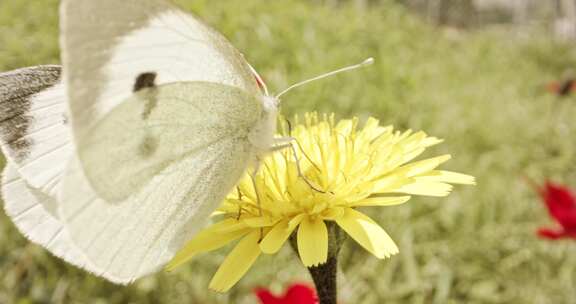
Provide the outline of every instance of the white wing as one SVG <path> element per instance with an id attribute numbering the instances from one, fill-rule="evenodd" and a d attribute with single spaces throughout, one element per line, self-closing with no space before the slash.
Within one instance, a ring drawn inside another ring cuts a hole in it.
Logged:
<path id="1" fill-rule="evenodd" d="M 59 212 L 72 238 L 93 265 L 102 269 L 101 276 L 129 282 L 154 271 L 170 260 L 181 246 L 204 222 L 241 176 L 254 152 L 247 136 L 263 115 L 261 96 L 250 68 L 241 55 L 220 35 L 199 21 L 162 0 L 64 0 L 61 12 L 63 62 L 68 93 L 73 135 L 77 153 L 66 172 Z"/>
<path id="2" fill-rule="evenodd" d="M 121 202 L 146 185 L 153 176 L 160 173 L 167 167 L 214 145 L 225 139 L 232 138 L 247 140 L 248 134 L 259 118 L 262 106 L 257 99 L 246 94 L 240 89 L 230 86 L 204 82 L 184 82 L 159 86 L 138 92 L 111 111 L 87 133 L 77 141 L 77 152 L 86 176 L 95 192 L 102 198 L 110 202 Z M 151 111 L 150 104 L 155 104 Z"/>
<path id="3" fill-rule="evenodd" d="M 89 262 L 72 241 L 57 214 L 58 208 L 56 197 L 64 169 L 71 154 L 72 147 L 70 131 L 65 121 L 66 105 L 65 91 L 60 80 L 61 66 L 35 66 L 0 74 L 0 144 L 8 162 L 2 173 L 2 196 L 5 212 L 22 234 L 35 243 L 44 247 L 56 256 L 72 264 L 92 272 L 99 272 Z"/>
<path id="4" fill-rule="evenodd" d="M 57 216 L 57 203 L 55 199 L 36 189 L 28 185 L 24 179 L 20 177 L 14 166 L 8 164 L 5 168 L 2 175 L 2 197 L 4 201 L 4 209 L 21 233 L 33 242 L 45 247 L 55 255 L 77 266 L 84 268 L 90 268 L 87 261 L 83 255 L 76 247 L 68 236 L 66 231 Z"/>
<path id="5" fill-rule="evenodd" d="M 102 270 L 102 277 L 120 278 L 128 282 L 156 270 L 170 259 L 180 247 L 205 221 L 241 176 L 253 154 L 253 149 L 247 138 L 252 126 L 259 117 L 259 102 L 236 87 L 203 82 L 188 82 L 160 86 L 148 92 L 159 100 L 155 108 L 145 119 L 147 92 L 138 93 L 110 112 L 93 130 L 80 140 L 79 156 L 84 158 L 84 165 L 76 159 L 68 169 L 63 186 L 60 214 L 73 240 L 93 264 Z M 126 197 L 113 203 L 105 199 L 102 194 L 115 198 Z M 91 179 L 86 172 L 93 173 Z"/>
<path id="6" fill-rule="evenodd" d="M 13 164 L 20 174 L 29 184 L 54 196 L 61 176 L 72 148 L 69 128 L 65 124 L 66 100 L 65 91 L 60 80 L 61 68 L 57 66 L 36 66 L 0 74 L 0 145 L 9 162 Z"/>
<path id="7" fill-rule="evenodd" d="M 238 87 L 251 94 L 259 94 L 259 89 L 250 68 L 241 55 L 224 37 L 198 20 L 164 0 L 64 0 L 62 5 L 61 20 L 61 35 L 62 57 L 65 68 L 65 77 L 68 88 L 74 136 L 80 138 L 112 109 L 142 87 L 182 81 L 207 81 Z"/>
<path id="8" fill-rule="evenodd" d="M 60 212 L 74 241 L 92 263 L 101 269 L 98 275 L 116 282 L 128 283 L 147 274 L 157 271 L 174 256 L 187 240 L 203 226 L 213 210 L 223 199 L 228 189 L 232 188 L 244 170 L 250 155 L 250 146 L 246 141 L 237 139 L 225 139 L 209 147 L 173 164 L 154 176 L 150 183 L 137 194 L 118 204 L 111 204 L 98 197 L 82 173 L 79 162 L 73 162 L 64 183 L 64 189 L 77 189 L 65 194 Z"/>

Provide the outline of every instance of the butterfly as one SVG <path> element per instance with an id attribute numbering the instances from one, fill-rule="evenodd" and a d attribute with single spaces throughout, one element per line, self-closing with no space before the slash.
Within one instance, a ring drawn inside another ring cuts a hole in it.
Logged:
<path id="1" fill-rule="evenodd" d="M 126 284 L 161 269 L 174 255 L 206 222 L 210 215 L 249 167 L 257 169 L 259 160 L 271 151 L 291 144 L 290 139 L 274 138 L 281 95 L 292 89 L 312 81 L 372 63 L 372 59 L 294 85 L 276 96 L 270 95 L 264 81 L 237 50 L 220 34 L 195 17 L 164 0 L 63 0 L 61 4 L 61 54 L 63 66 L 37 66 L 0 74 L 0 145 L 9 162 L 3 173 L 2 190 L 6 212 L 22 233 L 64 260 L 115 283 Z"/>

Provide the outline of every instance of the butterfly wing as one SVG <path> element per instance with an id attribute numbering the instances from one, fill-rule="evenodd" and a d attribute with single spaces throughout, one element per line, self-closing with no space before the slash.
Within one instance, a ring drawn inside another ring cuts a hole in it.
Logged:
<path id="1" fill-rule="evenodd" d="M 14 165 L 8 164 L 4 169 L 2 176 L 2 197 L 4 201 L 4 208 L 6 213 L 11 219 L 20 232 L 24 235 L 31 241 L 46 248 L 53 254 L 74 265 L 92 272 L 96 272 L 99 270 L 92 266 L 82 253 L 76 246 L 69 236 L 64 226 L 58 217 L 57 210 L 58 208 L 56 199 L 37 189 L 29 185 L 19 174 Z"/>
<path id="2" fill-rule="evenodd" d="M 198 20 L 163 0 L 130 0 L 126 1 L 106 0 L 101 1 L 81 0 L 63 1 L 62 14 L 62 43 L 63 61 L 66 68 L 65 78 L 68 89 L 73 133 L 83 166 L 90 162 L 84 152 L 91 149 L 87 143 L 87 138 L 95 135 L 94 130 L 110 111 L 124 102 L 133 95 L 139 93 L 146 108 L 140 112 L 146 120 L 161 100 L 153 96 L 156 87 L 169 83 L 197 81 L 212 82 L 238 88 L 250 94 L 259 95 L 259 90 L 249 67 L 240 54 L 219 34 Z M 97 171 L 87 170 L 86 174 L 97 192 L 108 201 L 120 201 L 128 197 L 134 187 L 142 187 L 154 172 L 158 172 L 158 167 L 148 170 L 149 174 L 134 180 L 120 180 L 125 174 L 115 175 L 119 171 L 132 171 L 121 164 L 112 171 L 101 170 Z M 119 162 L 132 155 L 117 156 L 109 155 L 109 159 Z M 110 180 L 98 173 L 105 172 L 114 178 Z M 135 128 L 125 124 L 127 134 Z M 104 185 L 99 185 L 97 181 L 109 181 Z"/>
<path id="3" fill-rule="evenodd" d="M 222 36 L 200 21 L 163 0 L 128 0 L 124 1 L 108 0 L 97 1 L 87 0 L 65 0 L 62 5 L 61 24 L 62 57 L 65 67 L 75 136 L 78 137 L 84 134 L 108 112 L 138 90 L 151 84 L 145 80 L 146 76 L 155 85 L 185 81 L 208 81 L 238 87 L 250 93 L 257 94 L 258 88 L 248 65 L 238 51 Z"/>
<path id="4" fill-rule="evenodd" d="M 71 154 L 72 148 L 70 130 L 66 124 L 66 102 L 65 91 L 60 80 L 61 66 L 35 66 L 0 74 L 0 144 L 8 162 L 2 174 L 2 196 L 5 211 L 20 232 L 33 242 L 46 248 L 53 254 L 72 264 L 92 272 L 98 271 L 85 257 L 72 241 L 58 215 L 58 203 L 56 197 L 64 169 Z"/>
<path id="5" fill-rule="evenodd" d="M 61 66 L 35 66 L 0 74 L 0 145 L 4 154 L 20 175 L 28 184 L 50 194 L 55 195 L 67 159 L 72 148 L 69 128 L 65 125 L 66 101 L 66 96 L 64 88 L 60 80 L 61 76 Z"/>
<path id="6" fill-rule="evenodd" d="M 215 145 L 168 167 L 160 173 L 153 177 L 149 184 L 136 194 L 121 203 L 111 204 L 100 198 L 92 189 L 87 179 L 82 175 L 81 164 L 77 161 L 73 163 L 70 171 L 79 175 L 68 175 L 64 182 L 65 188 L 74 187 L 77 191 L 66 194 L 60 212 L 74 241 L 92 263 L 102 270 L 97 274 L 118 283 L 129 283 L 147 274 L 157 271 L 172 258 L 187 240 L 203 226 L 213 210 L 223 199 L 227 189 L 232 188 L 246 167 L 242 164 L 250 158 L 250 148 L 244 140 L 226 139 Z"/>
<path id="7" fill-rule="evenodd" d="M 76 159 L 68 169 L 63 186 L 60 213 L 73 240 L 93 264 L 100 268 L 104 277 L 120 278 L 128 282 L 154 271 L 171 259 L 184 240 L 197 231 L 241 176 L 253 152 L 247 136 L 258 114 L 259 101 L 235 87 L 205 82 L 172 83 L 157 87 L 153 94 L 160 101 L 148 118 L 144 119 L 141 112 L 147 107 L 138 93 L 113 110 L 80 142 L 86 144 L 84 165 Z M 129 196 L 121 201 L 112 203 L 101 196 L 93 185 L 101 186 L 104 192 L 115 188 L 107 182 L 117 183 L 125 180 L 134 180 L 134 185 L 127 184 Z M 84 172 L 96 172 L 102 179 L 91 182 Z M 135 187 L 141 184 L 142 179 L 148 180 L 143 187 Z"/>
<path id="8" fill-rule="evenodd" d="M 117 1 L 68 0 L 62 3 L 62 44 L 73 131 L 78 155 L 67 169 L 62 194 L 63 199 L 59 212 L 73 240 L 92 263 L 101 269 L 100 275 L 107 278 L 113 277 L 128 282 L 159 269 L 204 222 L 241 176 L 253 154 L 247 135 L 261 117 L 262 109 L 258 86 L 242 56 L 221 36 L 194 18 L 176 9 L 165 1 L 139 0 Z"/>
<path id="9" fill-rule="evenodd" d="M 259 118 L 261 107 L 257 100 L 235 87 L 208 82 L 182 82 L 163 85 L 137 93 L 115 108 L 78 141 L 78 155 L 85 173 L 95 191 L 104 199 L 110 202 L 120 202 L 142 188 L 154 175 L 158 174 L 168 167 L 213 146 L 217 146 L 226 139 L 235 138 L 245 140 L 253 125 Z M 149 103 L 155 103 L 154 110 L 149 110 Z"/>

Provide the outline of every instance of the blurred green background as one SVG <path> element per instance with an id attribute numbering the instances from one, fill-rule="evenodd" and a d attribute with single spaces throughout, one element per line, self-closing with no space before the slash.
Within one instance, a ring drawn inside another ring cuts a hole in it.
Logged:
<path id="1" fill-rule="evenodd" d="M 262 0 L 179 0 L 182 6 L 194 12 L 227 36 L 260 72 L 275 93 L 298 80 L 375 56 L 376 64 L 370 68 L 313 84 L 293 92 L 284 99 L 283 112 L 289 114 L 309 111 L 336 112 L 340 118 L 376 116 L 385 124 L 425 131 L 447 141 L 425 155 L 451 153 L 454 158 L 445 168 L 477 176 L 477 187 L 458 187 L 447 199 L 417 198 L 401 206 L 374 209 L 371 213 L 399 244 L 400 254 L 387 260 L 377 260 L 352 242 L 348 242 L 342 256 L 339 283 L 342 303 L 576 303 L 576 241 L 551 242 L 538 239 L 534 232 L 539 226 L 552 224 L 543 206 L 521 177 L 525 174 L 539 181 L 549 178 L 576 186 L 576 143 L 572 142 L 576 129 L 576 102 L 575 98 L 557 99 L 544 89 L 546 82 L 557 79 L 576 63 L 574 44 L 556 42 L 544 28 L 533 26 L 524 28 L 521 34 L 504 26 L 477 27 L 465 30 L 447 25 L 439 26 L 394 1 L 362 1 L 362 6 L 350 1 Z M 23 238 L 4 215 L 0 213 L 0 303 L 257 303 L 251 289 L 263 285 L 279 292 L 289 281 L 311 282 L 306 272 L 288 247 L 273 257 L 262 257 L 240 283 L 227 294 L 217 294 L 207 290 L 208 282 L 230 248 L 203 256 L 173 274 L 160 274 L 143 279 L 128 287 L 115 286 L 65 264 Z M 57 1 L 0 0 L 0 70 L 59 61 Z"/>

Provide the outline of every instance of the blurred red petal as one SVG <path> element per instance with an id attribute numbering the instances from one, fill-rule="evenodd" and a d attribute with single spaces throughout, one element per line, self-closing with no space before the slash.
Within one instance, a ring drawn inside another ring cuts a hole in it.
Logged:
<path id="1" fill-rule="evenodd" d="M 545 86 L 547 91 L 555 95 L 562 96 L 566 96 L 576 91 L 576 81 L 572 79 L 566 79 L 568 80 L 548 82 Z"/>
<path id="2" fill-rule="evenodd" d="M 576 199 L 574 194 L 566 187 L 547 182 L 544 189 L 541 193 L 551 216 L 566 230 L 576 229 Z"/>
<path id="3" fill-rule="evenodd" d="M 540 228 L 537 232 L 540 237 L 543 238 L 551 240 L 556 240 L 560 239 L 564 237 L 565 233 L 564 231 L 555 230 L 546 228 Z"/>
<path id="4" fill-rule="evenodd" d="M 568 238 L 571 238 L 576 240 L 576 229 L 574 230 L 565 232 L 565 236 Z"/>
<path id="5" fill-rule="evenodd" d="M 255 290 L 255 292 L 261 303 L 262 304 L 284 304 L 283 300 L 279 298 L 272 294 L 269 290 L 263 288 L 259 288 Z"/>
<path id="6" fill-rule="evenodd" d="M 287 291 L 282 297 L 278 297 L 273 294 L 267 289 L 263 288 L 259 288 L 255 290 L 256 295 L 260 300 L 262 304 L 317 304 L 318 302 L 315 290 L 307 285 L 303 284 L 294 284 L 289 287 Z"/>
<path id="7" fill-rule="evenodd" d="M 289 289 L 286 294 L 284 298 L 286 302 L 284 303 L 293 303 L 310 304 L 314 304 L 318 303 L 316 293 L 314 289 L 304 284 L 293 284 Z"/>
<path id="8" fill-rule="evenodd" d="M 561 85 L 557 82 L 551 82 L 546 85 L 546 90 L 551 93 L 556 94 L 558 93 L 560 86 Z"/>

